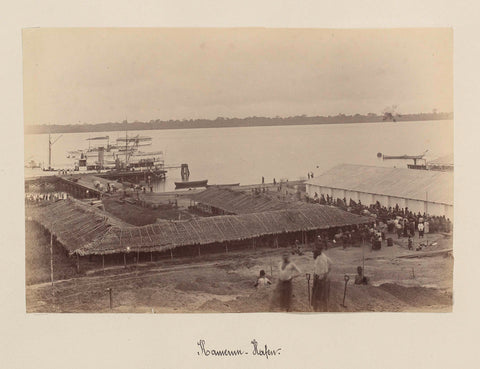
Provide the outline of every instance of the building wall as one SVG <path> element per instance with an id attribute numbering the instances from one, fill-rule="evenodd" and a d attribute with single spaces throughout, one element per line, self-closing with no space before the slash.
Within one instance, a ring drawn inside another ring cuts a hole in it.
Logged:
<path id="1" fill-rule="evenodd" d="M 400 208 L 408 207 L 410 211 L 417 213 L 419 212 L 423 214 L 425 212 L 429 213 L 430 215 L 445 216 L 452 220 L 453 218 L 453 206 L 450 205 L 440 204 L 418 200 L 402 198 L 391 196 L 344 190 L 342 189 L 328 188 L 310 184 L 307 184 L 307 192 L 312 199 L 316 191 L 319 197 L 323 194 L 326 198 L 327 194 L 332 197 L 341 199 L 346 198 L 348 204 L 351 199 L 358 203 L 359 199 L 363 205 L 375 204 L 377 200 L 382 206 L 389 207 L 395 207 L 397 203 Z"/>
<path id="2" fill-rule="evenodd" d="M 376 203 L 377 201 L 383 206 L 388 207 L 389 205 L 389 196 L 382 195 L 376 194 L 374 195 L 373 196 L 373 203 Z"/>
<path id="3" fill-rule="evenodd" d="M 316 191 L 320 197 L 321 191 L 321 187 L 312 185 L 307 183 L 306 186 L 306 191 L 309 197 L 313 198 L 315 194 Z"/>
<path id="4" fill-rule="evenodd" d="M 445 206 L 444 204 L 432 203 L 429 202 L 427 205 L 428 207 L 428 214 L 437 215 L 446 215 L 445 212 Z"/>
<path id="5" fill-rule="evenodd" d="M 339 189 L 332 189 L 332 197 L 335 199 L 339 198 L 342 199 L 345 197 L 345 190 Z"/>
<path id="6" fill-rule="evenodd" d="M 331 198 L 333 196 L 333 192 L 331 188 L 325 187 L 321 187 L 321 188 L 323 192 L 322 192 L 326 198 L 327 193 Z M 319 194 L 320 196 L 320 193 Z"/>
<path id="7" fill-rule="evenodd" d="M 452 221 L 453 221 L 454 215 L 453 206 L 447 205 L 445 205 L 445 216 Z"/>
<path id="8" fill-rule="evenodd" d="M 363 205 L 369 205 L 373 203 L 373 195 L 368 193 L 359 192 L 358 195 L 359 199 Z"/>
<path id="9" fill-rule="evenodd" d="M 415 213 L 419 213 L 423 214 L 424 213 L 426 209 L 425 208 L 426 206 L 425 201 L 415 200 L 409 199 L 407 205 L 409 210 Z"/>
<path id="10" fill-rule="evenodd" d="M 350 199 L 356 202 L 358 202 L 359 197 L 359 193 L 355 191 L 345 191 L 345 196 L 347 200 L 347 203 L 349 203 Z"/>
<path id="11" fill-rule="evenodd" d="M 395 207 L 398 203 L 399 208 L 405 208 L 406 206 L 406 202 L 404 198 L 395 197 L 391 196 L 389 196 L 389 201 L 390 205 L 388 206 Z"/>

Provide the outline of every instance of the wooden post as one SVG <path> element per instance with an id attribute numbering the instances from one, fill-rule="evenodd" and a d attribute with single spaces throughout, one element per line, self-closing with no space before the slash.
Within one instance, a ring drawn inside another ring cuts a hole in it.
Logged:
<path id="1" fill-rule="evenodd" d="M 80 269 L 79 260 L 79 256 L 80 255 L 76 254 L 77 264 L 77 273 L 79 273 Z"/>
<path id="2" fill-rule="evenodd" d="M 198 245 L 198 256 L 201 256 L 200 247 L 200 245 Z"/>
<path id="3" fill-rule="evenodd" d="M 228 245 L 226 242 L 225 247 L 225 252 L 228 253 Z"/>
<path id="4" fill-rule="evenodd" d="M 150 253 L 151 257 L 150 258 L 151 262 L 153 262 L 153 252 Z"/>
<path id="5" fill-rule="evenodd" d="M 170 251 L 171 260 L 173 260 L 173 252 L 171 248 Z"/>
<path id="6" fill-rule="evenodd" d="M 105 265 L 104 258 L 104 254 L 102 254 L 102 267 L 104 273 L 105 271 Z"/>
<path id="7" fill-rule="evenodd" d="M 113 306 L 112 292 L 112 288 L 107 288 L 106 291 L 109 292 L 109 304 L 111 310 Z"/>
<path id="8" fill-rule="evenodd" d="M 53 269 L 53 233 L 51 233 L 50 242 L 50 267 L 51 281 L 52 287 L 54 286 Z M 53 289 L 52 292 L 53 294 Z"/>
<path id="9" fill-rule="evenodd" d="M 126 268 L 127 267 L 126 262 L 126 253 L 123 253 L 124 259 L 124 267 Z"/>

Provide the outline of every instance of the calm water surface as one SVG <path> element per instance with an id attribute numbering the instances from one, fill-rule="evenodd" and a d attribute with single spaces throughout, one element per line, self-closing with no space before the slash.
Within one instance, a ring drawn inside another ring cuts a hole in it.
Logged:
<path id="1" fill-rule="evenodd" d="M 239 182 L 243 184 L 260 183 L 263 175 L 266 182 L 287 178 L 291 180 L 306 178 L 309 171 L 313 171 L 317 175 L 340 163 L 346 163 L 370 165 L 406 167 L 407 161 L 383 161 L 377 158 L 378 151 L 388 155 L 419 154 L 428 149 L 427 160 L 453 153 L 453 121 L 425 121 L 418 122 L 345 124 L 233 128 L 136 131 L 128 132 L 129 136 L 138 134 L 152 137 L 152 145 L 142 148 L 142 152 L 164 150 L 166 164 L 188 163 L 191 173 L 190 180 L 208 179 L 209 184 L 234 183 Z M 72 160 L 66 158 L 67 152 L 88 147 L 87 138 L 109 134 L 111 141 L 124 136 L 124 132 L 65 133 L 55 144 L 52 150 L 52 167 L 57 168 L 72 167 Z M 48 135 L 25 135 L 25 160 L 34 160 L 48 165 Z M 180 180 L 180 169 L 171 169 L 167 174 L 167 181 L 157 184 L 155 191 L 174 190 L 174 181 Z M 25 175 L 30 176 L 35 172 L 26 168 Z"/>

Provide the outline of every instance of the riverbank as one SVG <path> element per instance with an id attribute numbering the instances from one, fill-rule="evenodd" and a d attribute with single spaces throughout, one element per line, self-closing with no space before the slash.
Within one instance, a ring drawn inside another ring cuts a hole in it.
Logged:
<path id="1" fill-rule="evenodd" d="M 128 124 L 129 131 L 156 130 L 189 129 L 214 128 L 253 127 L 282 126 L 318 125 L 331 124 L 377 123 L 383 123 L 393 120 L 387 119 L 382 115 L 368 114 L 370 115 L 345 115 L 341 114 L 336 116 L 318 116 L 312 117 L 302 116 L 283 118 L 278 117 L 274 118 L 264 117 L 238 118 L 218 118 L 214 120 L 199 119 L 193 120 L 178 120 L 162 121 L 158 120 L 147 122 L 133 122 Z M 125 123 L 110 123 L 84 124 L 33 125 L 26 125 L 24 134 L 71 133 L 94 132 L 125 131 Z M 453 113 L 421 113 L 419 114 L 407 114 L 395 116 L 394 120 L 399 122 L 420 121 L 449 120 L 453 119 Z"/>

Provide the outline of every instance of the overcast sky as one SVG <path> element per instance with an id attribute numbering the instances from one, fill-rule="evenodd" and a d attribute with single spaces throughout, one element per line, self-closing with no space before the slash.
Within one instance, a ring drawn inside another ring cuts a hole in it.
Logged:
<path id="1" fill-rule="evenodd" d="M 95 123 L 121 121 L 127 117 L 129 121 L 140 121 L 222 117 L 321 115 L 381 113 L 388 106 L 397 105 L 399 113 L 453 111 L 453 34 L 449 29 L 387 30 L 247 29 L 37 29 L 25 30 L 23 35 L 25 124 Z"/>

